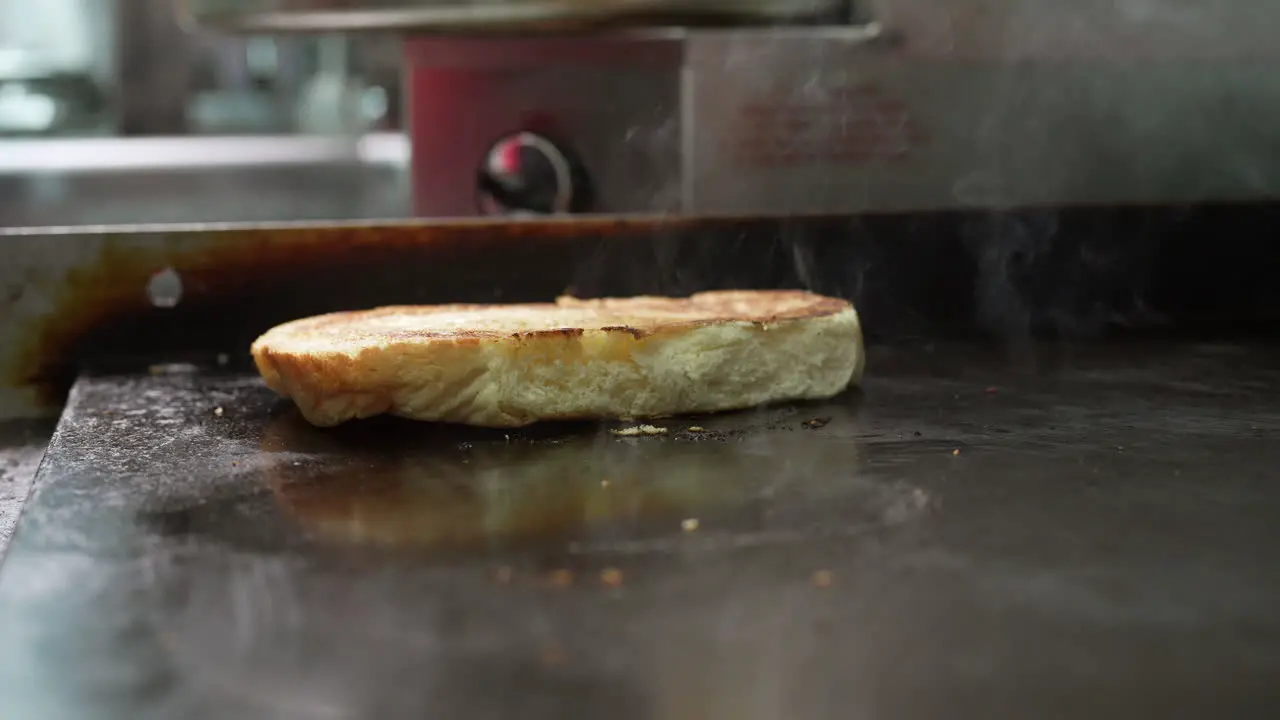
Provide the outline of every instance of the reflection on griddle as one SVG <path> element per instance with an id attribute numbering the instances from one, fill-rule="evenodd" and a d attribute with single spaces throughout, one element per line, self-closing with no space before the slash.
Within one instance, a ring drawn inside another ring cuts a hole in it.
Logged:
<path id="1" fill-rule="evenodd" d="M 664 423 L 670 435 L 624 440 L 595 425 L 558 425 L 512 433 L 472 430 L 383 418 L 327 430 L 314 429 L 292 411 L 277 417 L 264 437 L 263 450 L 282 458 L 267 472 L 278 504 L 310 534 L 332 541 L 459 552 L 567 545 L 599 547 L 688 535 L 689 518 L 698 518 L 699 533 L 752 533 L 791 523 L 787 518 L 802 508 L 806 526 L 882 522 L 897 493 L 848 475 L 857 449 L 851 440 L 805 428 L 809 415 L 796 414 L 785 421 L 749 414 L 718 420 L 708 419 Z M 814 507 L 833 509 L 829 516 Z"/>

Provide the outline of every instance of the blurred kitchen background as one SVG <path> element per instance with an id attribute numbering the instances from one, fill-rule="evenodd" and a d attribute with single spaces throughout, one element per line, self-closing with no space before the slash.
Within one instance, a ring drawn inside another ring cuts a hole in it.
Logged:
<path id="1" fill-rule="evenodd" d="M 248 37 L 228 36 L 192 27 L 174 0 L 0 0 L 0 226 L 371 218 L 409 216 L 408 142 L 401 132 L 401 42 L 390 35 L 330 36 L 296 35 Z"/>

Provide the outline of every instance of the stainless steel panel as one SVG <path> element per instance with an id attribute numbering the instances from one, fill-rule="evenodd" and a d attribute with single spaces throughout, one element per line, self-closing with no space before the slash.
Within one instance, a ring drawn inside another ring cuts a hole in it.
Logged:
<path id="1" fill-rule="evenodd" d="M 354 31 L 470 32 L 557 31 L 607 24 L 679 24 L 683 21 L 724 21 L 756 23 L 784 22 L 838 12 L 842 5 L 841 0 L 596 0 L 590 3 L 571 0 L 526 0 L 514 2 L 499 0 L 287 0 L 180 0 L 179 5 L 195 23 L 225 30 L 259 32 L 331 32 Z"/>
<path id="2" fill-rule="evenodd" d="M 1280 7 L 1238 0 L 1207 5 L 1187 2 L 1139 3 L 983 0 L 943 3 L 932 0 L 877 2 L 871 12 L 886 32 L 874 43 L 826 30 L 796 29 L 766 37 L 745 33 L 694 33 L 687 42 L 686 169 L 691 213 L 818 212 L 1069 203 L 1171 202 L 1271 197 L 1280 191 L 1280 47 L 1274 43 L 1274 28 L 1280 27 Z"/>
<path id="3" fill-rule="evenodd" d="M 476 174 L 491 145 L 508 133 L 531 129 L 555 138 L 581 159 L 597 200 L 594 210 L 602 212 L 676 211 L 685 206 L 681 167 L 681 82 L 684 45 L 679 35 L 657 34 L 645 39 L 621 41 L 605 39 L 538 40 L 412 39 L 407 48 L 416 212 L 429 217 L 476 215 Z"/>
<path id="4" fill-rule="evenodd" d="M 1280 26 L 1280 8 L 1237 0 L 1201 7 L 1181 0 L 1153 5 L 1091 1 L 1066 5 L 1038 0 L 903 0 L 864 5 L 866 25 L 724 30 L 685 30 L 549 40 L 535 53 L 527 40 L 415 40 L 414 73 L 452 77 L 451 83 L 413 83 L 420 211 L 429 215 L 474 214 L 470 186 L 487 141 L 520 127 L 528 115 L 551 117 L 588 152 L 606 211 L 676 211 L 699 214 L 847 212 L 1052 204 L 1253 200 L 1280 194 L 1280 51 L 1269 30 Z M 670 47 L 667 59 L 636 66 L 612 61 L 649 52 Z M 669 159 L 673 132 L 678 134 L 677 160 Z M 659 158 L 640 171 L 635 157 Z"/>
<path id="5" fill-rule="evenodd" d="M 704 37 L 689 45 L 691 87 L 685 95 L 694 119 L 687 142 L 691 212 L 820 212 L 1069 203 L 1107 203 L 1261 198 L 1280 193 L 1280 68 L 1270 59 L 1118 63 L 1092 60 L 1007 63 L 907 57 L 879 47 L 799 39 L 749 46 L 737 39 Z M 732 70 L 740 63 L 772 67 L 766 76 Z"/>

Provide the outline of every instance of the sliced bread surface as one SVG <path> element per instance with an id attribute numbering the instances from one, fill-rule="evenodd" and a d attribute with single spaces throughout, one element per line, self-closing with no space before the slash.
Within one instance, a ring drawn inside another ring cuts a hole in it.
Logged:
<path id="1" fill-rule="evenodd" d="M 861 379 L 865 358 L 858 314 L 848 301 L 800 291 L 716 291 L 680 298 L 646 296 L 587 300 L 565 297 L 549 304 L 398 306 L 321 315 L 279 325 L 256 339 L 250 351 L 268 387 L 295 402 L 306 420 L 321 427 L 386 413 L 408 418 L 492 427 L 518 427 L 545 420 L 590 419 L 643 419 L 740 409 L 771 402 L 832 397 Z"/>

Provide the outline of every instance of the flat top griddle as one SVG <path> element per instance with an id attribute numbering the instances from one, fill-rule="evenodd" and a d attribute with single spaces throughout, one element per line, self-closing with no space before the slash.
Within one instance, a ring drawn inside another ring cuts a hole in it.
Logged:
<path id="1" fill-rule="evenodd" d="M 865 389 L 831 401 L 666 422 L 662 437 L 618 438 L 607 425 L 562 425 L 496 433 L 377 419 L 326 431 L 309 427 L 253 377 L 175 368 L 142 376 L 84 375 L 75 386 L 0 574 L 0 690 L 6 718 L 315 717 L 729 718 L 1275 717 L 1280 669 L 1280 346 L 1031 347 L 1014 356 L 962 347 L 873 350 Z"/>

